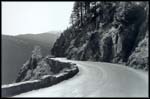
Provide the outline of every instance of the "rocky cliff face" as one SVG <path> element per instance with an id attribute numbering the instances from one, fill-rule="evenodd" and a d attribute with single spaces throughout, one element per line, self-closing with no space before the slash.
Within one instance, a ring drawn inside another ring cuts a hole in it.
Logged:
<path id="1" fill-rule="evenodd" d="M 84 19 L 83 24 L 82 26 L 72 26 L 63 32 L 60 37 L 55 43 L 52 50 L 52 54 L 58 57 L 66 57 L 70 59 L 81 60 L 85 60 L 100 61 L 116 63 L 124 63 L 130 66 L 137 68 L 148 69 L 149 64 L 148 63 L 148 45 L 149 33 L 148 26 L 149 18 L 148 20 L 149 12 L 149 3 L 147 2 L 101 2 L 97 4 L 95 8 L 95 12 L 93 12 L 93 8 L 91 6 L 90 10 L 87 15 Z"/>

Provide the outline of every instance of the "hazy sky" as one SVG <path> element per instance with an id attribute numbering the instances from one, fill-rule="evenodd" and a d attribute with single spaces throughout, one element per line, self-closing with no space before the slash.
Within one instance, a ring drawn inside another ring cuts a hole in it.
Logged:
<path id="1" fill-rule="evenodd" d="M 74 2 L 2 2 L 2 34 L 12 35 L 30 33 L 41 33 L 51 31 L 61 31 L 67 28 L 68 25 L 69 27 L 69 20 L 73 5 Z"/>

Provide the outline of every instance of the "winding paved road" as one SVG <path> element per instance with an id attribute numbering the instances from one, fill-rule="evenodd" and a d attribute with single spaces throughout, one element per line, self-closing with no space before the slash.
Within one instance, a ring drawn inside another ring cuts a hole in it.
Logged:
<path id="1" fill-rule="evenodd" d="M 72 62 L 77 64 L 79 68 L 79 73 L 72 78 L 71 78 L 60 83 L 50 87 L 32 91 L 15 96 L 16 97 L 148 97 L 148 74 L 140 71 L 135 70 L 131 68 L 125 66 L 121 66 L 116 64 L 105 63 L 101 62 L 78 61 L 68 60 L 64 58 L 52 58 L 58 60 L 65 62 Z"/>

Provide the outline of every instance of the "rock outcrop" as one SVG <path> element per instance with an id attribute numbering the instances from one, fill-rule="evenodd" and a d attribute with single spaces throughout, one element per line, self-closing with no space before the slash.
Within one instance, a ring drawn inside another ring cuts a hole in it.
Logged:
<path id="1" fill-rule="evenodd" d="M 23 65 L 18 74 L 18 76 L 15 82 L 17 83 L 18 82 L 29 81 L 42 79 L 41 78 L 46 75 L 52 76 L 55 75 L 63 74 L 65 72 L 66 74 L 68 70 L 68 75 L 70 75 L 69 72 L 70 70 L 75 71 L 76 71 L 77 74 L 79 72 L 78 68 L 75 64 L 69 63 L 60 62 L 55 60 L 51 59 L 51 56 L 49 55 L 45 57 L 42 57 L 41 52 L 40 54 L 40 49 L 39 47 L 35 47 L 35 50 L 34 48 L 33 53 L 29 60 Z"/>
<path id="2" fill-rule="evenodd" d="M 98 3 L 94 7 L 90 7 L 89 11 L 86 16 L 87 17 L 83 17 L 83 25 L 79 26 L 78 25 L 72 26 L 64 31 L 61 35 L 60 37 L 55 43 L 51 51 L 54 56 L 59 57 L 67 57 L 68 59 L 83 60 L 100 61 L 116 63 L 123 63 L 132 67 L 137 68 L 148 69 L 149 64 L 148 59 L 148 45 L 149 33 L 148 26 L 149 18 L 148 20 L 149 12 L 149 3 L 147 2 L 96 2 Z M 92 12 L 94 8 L 95 12 Z"/>

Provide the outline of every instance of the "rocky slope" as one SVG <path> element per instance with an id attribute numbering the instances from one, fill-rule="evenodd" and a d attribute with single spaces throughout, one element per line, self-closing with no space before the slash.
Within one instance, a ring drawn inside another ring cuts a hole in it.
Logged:
<path id="1" fill-rule="evenodd" d="M 75 71 L 75 75 L 78 71 L 78 69 L 76 65 L 75 64 L 67 63 L 60 62 L 52 59 L 49 59 L 53 57 L 49 55 L 45 57 L 43 57 L 40 51 L 40 49 L 37 45 L 33 51 L 32 52 L 32 56 L 28 59 L 30 60 L 27 60 L 25 64 L 24 63 L 18 74 L 18 76 L 15 82 L 20 82 L 32 80 L 38 80 L 42 78 L 43 76 L 47 75 L 51 76 L 65 73 L 69 73 L 70 70 Z M 73 74 L 68 74 L 71 75 Z M 74 73 L 73 71 L 72 73 Z M 73 69 L 75 70 L 72 70 Z"/>
<path id="2" fill-rule="evenodd" d="M 99 2 L 97 1 L 95 6 L 90 6 L 89 12 L 83 17 L 83 25 L 78 25 L 73 25 L 62 33 L 60 37 L 55 43 L 51 51 L 53 55 L 57 56 L 58 57 L 67 57 L 68 59 L 83 60 L 100 61 L 116 63 L 122 63 L 131 66 L 135 68 L 139 68 L 143 69 L 148 70 L 149 65 L 148 62 L 148 45 L 149 33 L 148 26 L 149 18 L 148 20 L 149 12 L 149 3 L 147 2 Z M 79 22 L 77 21 L 76 20 L 76 24 Z"/>

